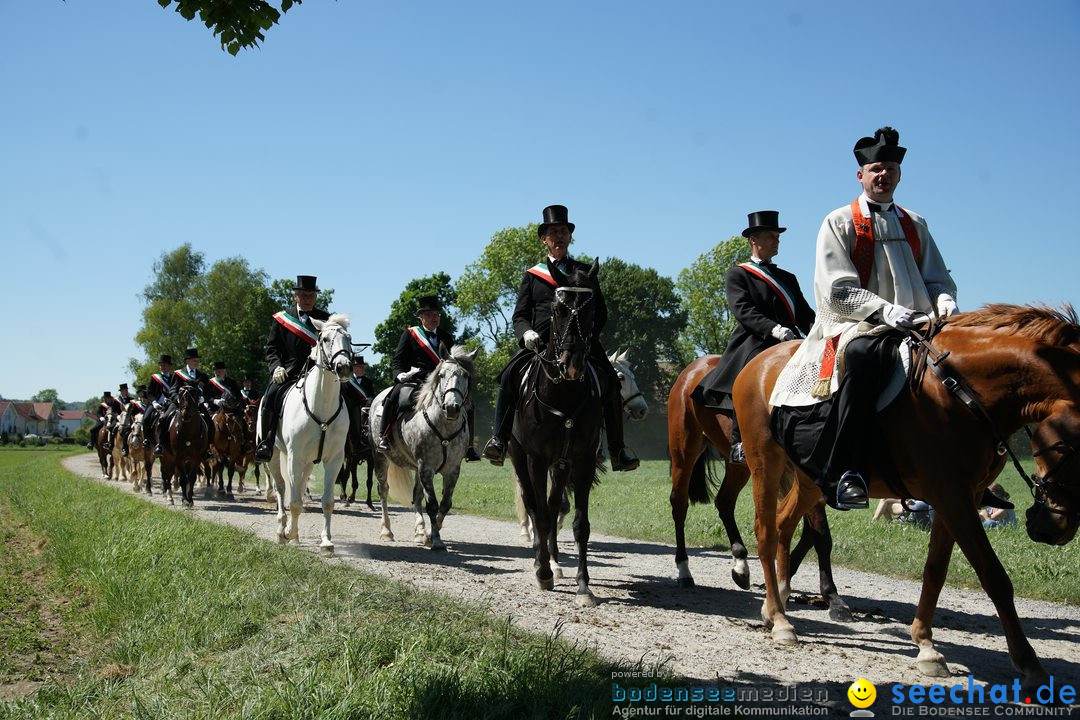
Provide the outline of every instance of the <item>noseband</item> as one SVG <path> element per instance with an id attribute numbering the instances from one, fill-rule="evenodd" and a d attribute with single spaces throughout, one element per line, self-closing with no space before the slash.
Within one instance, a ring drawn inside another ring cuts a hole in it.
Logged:
<path id="1" fill-rule="evenodd" d="M 330 372 L 334 372 L 334 362 L 339 356 L 343 356 L 348 360 L 351 366 L 352 354 L 350 348 L 351 342 L 345 345 L 328 356 L 324 347 L 324 343 L 329 343 L 332 338 L 328 337 L 320 337 L 317 343 L 318 351 L 318 357 L 317 366 Z M 345 333 L 344 329 L 337 327 L 334 332 L 341 333 Z"/>
<path id="2" fill-rule="evenodd" d="M 563 352 L 587 352 L 590 340 L 582 330 L 580 314 L 592 301 L 594 296 L 591 288 L 569 287 L 564 286 L 556 289 L 551 318 L 552 334 L 552 354 L 556 358 Z M 565 370 L 560 367 L 557 376 L 552 376 L 545 365 L 556 365 L 558 360 L 545 358 L 538 352 L 537 354 L 543 362 L 542 366 L 545 374 L 551 382 L 558 383 L 564 381 L 583 382 L 587 373 L 580 373 L 579 377 L 572 380 L 566 377 Z M 564 323 L 556 323 L 555 306 L 564 306 L 569 315 Z M 567 302 L 566 293 L 588 293 L 582 302 L 572 304 Z"/>

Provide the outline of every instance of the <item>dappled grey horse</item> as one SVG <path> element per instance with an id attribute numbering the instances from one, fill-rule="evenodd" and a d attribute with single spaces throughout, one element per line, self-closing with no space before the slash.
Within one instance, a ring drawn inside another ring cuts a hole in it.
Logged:
<path id="1" fill-rule="evenodd" d="M 379 480 L 383 518 L 381 538 L 393 540 L 387 508 L 388 491 L 400 502 L 411 503 L 416 513 L 414 538 L 429 543 L 432 550 L 446 550 L 439 533 L 443 520 L 452 507 L 452 497 L 469 440 L 465 411 L 469 405 L 473 383 L 473 361 L 478 351 L 468 353 L 463 346 L 454 346 L 416 391 L 413 410 L 400 415 L 392 430 L 391 450 L 375 452 L 375 470 Z M 371 437 L 380 437 L 382 404 L 389 387 L 374 399 L 369 420 Z M 434 488 L 435 473 L 443 475 L 442 502 L 436 499 Z M 425 510 L 431 522 L 430 532 L 426 529 L 424 515 Z"/>

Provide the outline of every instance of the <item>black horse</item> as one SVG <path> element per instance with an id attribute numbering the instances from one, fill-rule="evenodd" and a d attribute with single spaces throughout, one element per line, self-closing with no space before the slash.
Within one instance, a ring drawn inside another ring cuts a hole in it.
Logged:
<path id="1" fill-rule="evenodd" d="M 367 411 L 371 401 L 367 401 L 362 405 L 355 401 L 347 401 L 350 424 L 345 447 L 345 459 L 336 481 L 341 487 L 340 500 L 345 502 L 347 506 L 355 502 L 358 485 L 357 471 L 360 463 L 366 464 L 367 507 L 374 510 L 371 496 L 374 470 L 374 450 L 370 440 L 367 419 Z M 347 486 L 350 475 L 352 480 L 352 491 L 347 496 Z"/>
<path id="2" fill-rule="evenodd" d="M 558 285 L 552 306 L 550 336 L 543 353 L 530 360 L 524 370 L 524 381 L 517 405 L 508 451 L 515 470 L 524 504 L 535 528 L 535 572 L 537 585 L 544 590 L 554 589 L 554 574 L 549 564 L 554 560 L 558 572 L 557 521 L 566 488 L 573 489 L 575 508 L 573 528 L 578 552 L 577 605 L 594 606 L 595 600 L 590 590 L 587 566 L 587 545 L 590 533 L 588 506 L 589 494 L 597 479 L 597 449 L 602 421 L 601 389 L 594 378 L 604 373 L 594 373 L 587 365 L 591 342 L 595 309 L 593 290 L 599 265 L 595 261 L 589 271 L 575 270 L 567 276 L 552 267 L 552 275 Z"/>

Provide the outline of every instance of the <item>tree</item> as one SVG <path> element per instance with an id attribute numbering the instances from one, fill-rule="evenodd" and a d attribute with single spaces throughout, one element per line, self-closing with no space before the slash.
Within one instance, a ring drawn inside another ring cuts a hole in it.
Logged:
<path id="1" fill-rule="evenodd" d="M 392 302 L 389 317 L 374 329 L 375 341 L 371 349 L 382 356 L 378 364 L 368 368 L 368 372 L 376 384 L 387 384 L 393 380 L 390 375 L 392 357 L 402 334 L 407 328 L 418 323 L 417 312 L 418 298 L 424 296 L 437 296 L 443 309 L 443 315 L 439 326 L 457 338 L 457 327 L 454 318 L 446 310 L 456 302 L 456 292 L 448 274 L 440 272 L 436 274 L 411 280 L 397 299 Z"/>
<path id="2" fill-rule="evenodd" d="M 146 352 L 148 359 L 144 363 L 131 358 L 128 365 L 135 378 L 148 377 L 150 371 L 155 369 L 158 356 L 164 353 L 175 355 L 193 344 L 200 329 L 200 320 L 194 301 L 194 289 L 198 286 L 205 265 L 203 254 L 192 249 L 189 242 L 172 251 L 164 253 L 153 265 L 153 280 L 144 290 L 142 296 L 147 305 L 143 312 L 143 326 L 136 332 L 135 340 Z"/>
<path id="3" fill-rule="evenodd" d="M 30 402 L 55 403 L 58 409 L 62 408 L 66 404 L 61 400 L 59 399 L 57 390 L 52 388 L 44 389 L 35 394 L 30 398 Z"/>
<path id="4" fill-rule="evenodd" d="M 646 268 L 612 257 L 600 264 L 599 280 L 608 310 L 608 319 L 599 339 L 609 353 L 619 348 L 631 350 L 631 358 L 639 388 L 652 400 L 658 395 L 662 397 L 671 378 L 660 366 L 661 362 L 680 364 L 681 357 L 678 339 L 686 323 L 686 312 L 681 306 L 674 282 L 651 268 Z"/>
<path id="5" fill-rule="evenodd" d="M 263 32 L 269 30 L 294 4 L 299 5 L 302 0 L 280 0 L 280 11 L 265 0 L 245 0 L 241 2 L 234 0 L 158 0 L 159 5 L 166 9 L 175 3 L 175 11 L 190 22 L 197 16 L 220 40 L 222 49 L 234 56 L 242 49 L 257 47 L 260 41 L 265 40 Z"/>
<path id="6" fill-rule="evenodd" d="M 496 347 L 506 342 L 508 336 L 512 336 L 512 314 L 523 272 L 544 258 L 544 250 L 537 238 L 537 224 L 531 224 L 525 227 L 511 227 L 500 230 L 494 234 L 477 261 L 467 266 L 456 285 L 458 307 L 464 316 L 478 323 L 477 331 L 490 346 Z"/>
<path id="7" fill-rule="evenodd" d="M 687 320 L 679 341 L 685 362 L 695 356 L 707 354 L 722 354 L 736 323 L 730 312 L 726 296 L 725 280 L 728 269 L 749 259 L 750 252 L 747 240 L 740 236 L 733 236 L 700 256 L 687 268 L 680 272 L 677 283 Z"/>
<path id="8" fill-rule="evenodd" d="M 270 295 L 275 305 L 276 311 L 284 308 L 295 307 L 296 303 L 293 289 L 296 284 L 296 279 L 280 278 L 273 281 L 269 289 Z M 334 295 L 334 288 L 323 288 L 319 290 L 316 302 L 316 307 L 330 309 Z"/>

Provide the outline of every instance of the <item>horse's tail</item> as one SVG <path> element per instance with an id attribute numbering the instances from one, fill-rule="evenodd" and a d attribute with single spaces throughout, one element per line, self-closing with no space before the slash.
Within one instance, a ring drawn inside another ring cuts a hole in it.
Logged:
<path id="1" fill-rule="evenodd" d="M 721 482 L 716 473 L 714 452 L 711 445 L 706 444 L 705 450 L 700 455 L 691 472 L 688 494 L 691 504 L 704 504 L 710 502 Z"/>
<path id="2" fill-rule="evenodd" d="M 387 465 L 387 480 L 390 497 L 408 507 L 412 507 L 415 481 L 415 476 L 410 469 L 400 466 L 388 460 Z"/>

